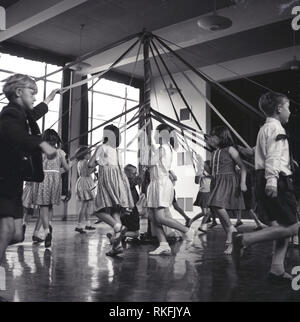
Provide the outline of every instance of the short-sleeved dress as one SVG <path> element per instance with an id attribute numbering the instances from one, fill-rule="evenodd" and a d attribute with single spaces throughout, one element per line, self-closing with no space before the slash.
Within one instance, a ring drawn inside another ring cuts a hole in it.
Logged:
<path id="1" fill-rule="evenodd" d="M 43 182 L 39 183 L 34 183 L 33 194 L 33 200 L 34 204 L 39 205 L 56 205 L 60 204 L 61 200 L 62 187 L 61 172 L 60 170 L 62 166 L 62 161 L 66 154 L 63 150 L 57 148 L 57 154 L 55 158 L 50 160 L 44 155 L 43 158 L 43 167 L 45 176 Z"/>
<path id="2" fill-rule="evenodd" d="M 88 167 L 88 161 L 84 159 L 85 160 L 79 160 L 77 164 L 78 178 L 75 187 L 76 198 L 81 201 L 85 201 L 92 200 L 95 198 L 94 189 L 94 185 L 95 187 L 94 181 L 90 173 L 90 169 Z"/>
<path id="3" fill-rule="evenodd" d="M 96 155 L 96 161 L 99 165 L 97 194 L 95 200 L 95 208 L 96 212 L 106 211 L 110 212 L 112 209 L 119 208 L 128 208 L 132 209 L 134 206 L 133 200 L 128 179 L 120 163 L 120 158 L 118 150 L 106 144 L 102 144 L 97 150 Z"/>
<path id="4" fill-rule="evenodd" d="M 208 202 L 208 207 L 216 207 L 223 208 L 229 210 L 244 210 L 245 208 L 242 192 L 240 188 L 240 176 L 236 173 L 235 168 L 235 163 L 231 157 L 228 151 L 229 147 L 226 148 L 218 149 L 212 153 L 212 172 L 211 193 Z"/>
<path id="5" fill-rule="evenodd" d="M 151 166 L 150 173 L 150 183 L 147 190 L 147 207 L 151 208 L 155 208 L 162 207 L 166 208 L 171 206 L 173 201 L 174 195 L 174 186 L 169 176 L 169 172 L 171 168 L 172 160 L 172 149 L 170 145 L 166 144 L 163 145 L 155 151 L 152 160 L 153 165 Z"/>

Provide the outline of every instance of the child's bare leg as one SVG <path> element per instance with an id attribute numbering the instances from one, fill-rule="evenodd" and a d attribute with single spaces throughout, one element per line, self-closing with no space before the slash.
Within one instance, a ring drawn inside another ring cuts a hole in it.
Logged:
<path id="1" fill-rule="evenodd" d="M 84 217 L 87 210 L 87 202 L 85 201 L 81 201 L 80 209 L 79 211 L 79 215 L 77 227 L 79 228 L 83 228 L 83 223 L 82 225 Z"/>
<path id="2" fill-rule="evenodd" d="M 89 200 L 88 202 L 87 200 L 87 209 L 85 215 L 86 222 L 88 227 L 92 227 L 90 219 L 90 217 L 93 213 L 93 200 Z"/>
<path id="3" fill-rule="evenodd" d="M 187 233 L 189 230 L 190 229 L 186 227 L 173 218 L 168 216 L 167 218 L 165 215 L 165 208 L 155 208 L 154 212 L 156 221 L 161 225 L 164 225 L 169 227 L 180 231 L 183 233 Z"/>
<path id="4" fill-rule="evenodd" d="M 270 272 L 276 275 L 280 275 L 284 274 L 292 280 L 292 276 L 285 272 L 284 263 L 288 247 L 289 239 L 290 238 L 285 238 L 283 239 L 276 240 L 275 245 L 275 250 L 272 258 L 272 262 Z"/>
<path id="5" fill-rule="evenodd" d="M 190 219 L 185 213 L 182 208 L 178 205 L 177 201 L 174 201 L 172 205 L 173 205 L 174 209 L 183 217 L 184 217 L 185 220 L 187 224 L 190 224 Z"/>
<path id="6" fill-rule="evenodd" d="M 190 221 L 190 225 L 195 221 L 204 216 L 205 216 L 204 209 L 202 209 L 204 210 L 200 213 L 194 216 Z"/>
<path id="7" fill-rule="evenodd" d="M 42 226 L 41 213 L 40 206 L 39 208 L 39 212 L 35 227 L 33 235 L 34 236 L 38 237 L 38 234 L 41 227 Z"/>
<path id="8" fill-rule="evenodd" d="M 49 232 L 49 207 L 47 206 L 40 206 L 40 214 L 42 225 L 45 231 L 45 235 L 47 235 Z"/>
<path id="9" fill-rule="evenodd" d="M 256 214 L 252 208 L 251 210 L 250 208 L 249 213 L 255 222 L 257 226 L 258 227 L 262 227 L 262 224 L 259 220 Z"/>
<path id="10" fill-rule="evenodd" d="M 165 209 L 163 208 L 151 208 L 149 215 L 150 223 L 151 221 L 153 231 L 158 239 L 159 243 L 159 247 L 157 248 L 153 251 L 149 252 L 149 255 L 169 255 L 171 254 L 171 250 L 166 238 L 163 228 L 159 221 L 157 220 L 157 216 L 164 216 L 165 214 Z"/>
<path id="11" fill-rule="evenodd" d="M 264 241 L 283 239 L 290 237 L 298 233 L 299 225 L 300 224 L 296 223 L 295 224 L 288 226 L 276 225 L 265 228 L 262 230 L 249 233 L 244 233 L 243 236 L 243 245 L 246 247 L 252 244 Z"/>
<path id="12" fill-rule="evenodd" d="M 221 208 L 215 208 L 216 212 L 219 218 L 226 233 L 226 245 L 228 245 L 224 253 L 228 255 L 232 253 L 232 233 L 237 231 L 236 230 L 234 226 L 233 226 L 231 222 L 228 214 L 226 210 Z"/>

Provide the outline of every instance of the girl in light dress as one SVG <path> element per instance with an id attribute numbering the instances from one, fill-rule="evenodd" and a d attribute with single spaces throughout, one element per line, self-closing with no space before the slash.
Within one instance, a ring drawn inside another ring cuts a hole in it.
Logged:
<path id="1" fill-rule="evenodd" d="M 167 241 L 163 226 L 173 228 L 183 233 L 183 237 L 190 243 L 193 243 L 194 231 L 190 228 L 186 227 L 174 219 L 166 215 L 168 209 L 172 204 L 174 196 L 174 187 L 169 175 L 169 171 L 171 170 L 172 156 L 173 149 L 177 147 L 177 140 L 175 132 L 173 128 L 166 124 L 161 124 L 156 128 L 155 137 L 155 142 L 160 146 L 156 149 L 153 145 L 152 150 L 150 173 L 150 183 L 147 190 L 147 206 L 149 209 L 149 218 L 152 225 L 152 229 L 159 241 L 159 247 L 153 251 L 149 252 L 149 255 L 171 255 L 171 250 Z"/>
<path id="2" fill-rule="evenodd" d="M 88 160 L 90 159 L 91 155 L 87 147 L 79 147 L 76 154 L 78 178 L 75 186 L 75 190 L 76 198 L 80 203 L 80 207 L 78 221 L 75 231 L 82 234 L 87 232 L 84 230 L 95 230 L 95 227 L 92 226 L 90 220 L 90 216 L 93 212 L 95 195 L 94 190 L 95 183 L 91 175 L 95 169 L 88 168 Z M 86 224 L 84 228 L 83 221 L 85 217 Z"/>
<path id="3" fill-rule="evenodd" d="M 98 218 L 112 227 L 114 231 L 114 235 L 111 240 L 112 242 L 112 249 L 106 253 L 109 256 L 114 256 L 123 252 L 123 247 L 121 242 L 122 238 L 126 231 L 126 227 L 121 224 L 120 218 L 122 213 L 129 211 L 134 208 L 134 204 L 128 180 L 123 168 L 120 162 L 120 158 L 118 149 L 121 139 L 119 129 L 113 125 L 104 126 L 103 137 L 103 144 L 97 148 L 88 163 L 88 168 L 94 168 L 98 165 L 99 166 L 98 175 L 98 181 L 97 194 L 95 200 L 95 213 Z"/>
<path id="4" fill-rule="evenodd" d="M 57 132 L 51 128 L 44 131 L 42 136 L 43 140 L 49 143 L 49 144 L 57 149 L 57 153 L 56 157 L 50 160 L 44 155 L 43 158 L 43 168 L 45 177 L 42 183 L 34 183 L 33 192 L 33 203 L 40 207 L 40 220 L 45 232 L 45 247 L 47 248 L 51 246 L 52 236 L 52 232 L 49 228 L 49 220 L 50 214 L 53 210 L 53 205 L 59 205 L 61 201 L 62 186 L 61 171 L 61 167 L 66 171 L 68 171 L 72 165 L 67 163 L 65 156 L 66 154 L 60 147 L 62 142 Z M 37 224 L 33 236 L 39 237 L 38 236 L 39 221 Z"/>

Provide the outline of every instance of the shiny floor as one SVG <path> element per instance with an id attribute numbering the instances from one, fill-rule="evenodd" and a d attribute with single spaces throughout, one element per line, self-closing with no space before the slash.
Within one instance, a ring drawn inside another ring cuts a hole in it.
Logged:
<path id="1" fill-rule="evenodd" d="M 293 291 L 290 285 L 272 285 L 266 278 L 271 258 L 272 244 L 268 242 L 252 246 L 238 266 L 231 256 L 223 255 L 225 236 L 219 225 L 210 231 L 207 236 L 197 237 L 196 245 L 187 250 L 184 242 L 178 242 L 172 245 L 173 255 L 168 257 L 158 256 L 148 256 L 148 251 L 154 249 L 155 245 L 129 245 L 124 255 L 114 258 L 105 255 L 109 247 L 106 234 L 109 230 L 105 224 L 98 225 L 96 231 L 81 235 L 74 232 L 74 222 L 54 222 L 53 245 L 51 249 L 45 250 L 44 245 L 32 245 L 31 238 L 33 223 L 29 225 L 25 242 L 8 248 L 4 265 L 7 271 L 6 282 L 7 290 L 0 294 L 11 301 L 80 301 L 84 302 L 89 301 L 159 301 L 163 302 L 172 301 L 300 301 L 300 291 Z M 290 271 L 293 266 L 300 265 L 299 252 L 298 248 L 291 247 L 288 254 L 287 267 Z M 254 229 L 251 224 L 243 224 L 241 231 Z"/>

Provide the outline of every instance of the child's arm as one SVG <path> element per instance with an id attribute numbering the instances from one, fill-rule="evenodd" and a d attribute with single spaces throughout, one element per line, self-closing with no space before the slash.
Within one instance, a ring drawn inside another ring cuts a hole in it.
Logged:
<path id="1" fill-rule="evenodd" d="M 58 153 L 60 154 L 61 162 L 62 167 L 64 171 L 61 173 L 69 171 L 71 168 L 76 162 L 75 160 L 71 161 L 68 163 L 65 157 L 65 152 L 63 150 L 59 150 Z"/>
<path id="2" fill-rule="evenodd" d="M 177 177 L 173 171 L 171 170 L 169 170 L 169 174 L 171 178 L 170 177 L 171 181 L 177 181 Z"/>
<path id="3" fill-rule="evenodd" d="M 242 191 L 244 192 L 247 191 L 246 182 L 246 175 L 247 173 L 246 168 L 239 154 L 239 153 L 234 147 L 230 147 L 228 150 L 229 153 L 231 157 L 239 167 L 241 172 L 241 182 L 240 186 Z"/>
<path id="4" fill-rule="evenodd" d="M 96 160 L 98 155 L 98 151 L 100 147 L 97 147 L 94 152 L 92 156 L 88 162 L 88 168 L 90 168 L 94 169 L 97 165 L 97 160 Z"/>

